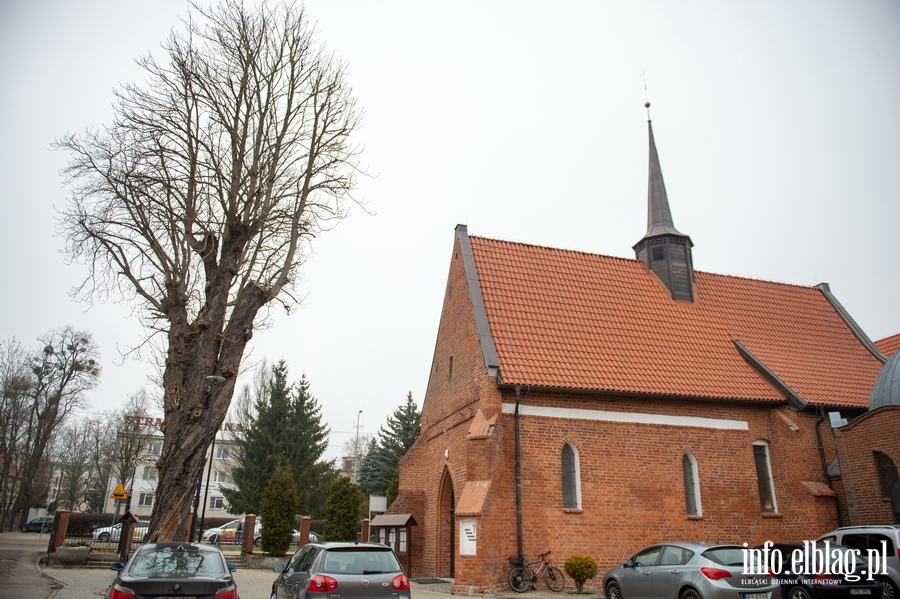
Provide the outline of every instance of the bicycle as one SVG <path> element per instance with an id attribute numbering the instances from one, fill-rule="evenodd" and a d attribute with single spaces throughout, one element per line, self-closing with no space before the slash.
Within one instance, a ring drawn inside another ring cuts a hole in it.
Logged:
<path id="1" fill-rule="evenodd" d="M 545 583 L 549 589 L 555 592 L 561 591 L 565 585 L 565 576 L 561 570 L 551 565 L 547 557 L 551 552 L 541 553 L 539 559 L 528 563 L 525 555 L 512 557 L 507 560 L 514 566 L 508 574 L 508 581 L 511 588 L 516 592 L 523 593 L 531 587 L 536 587 L 537 580 L 542 572 Z M 532 568 L 537 564 L 541 565 L 536 569 Z"/>

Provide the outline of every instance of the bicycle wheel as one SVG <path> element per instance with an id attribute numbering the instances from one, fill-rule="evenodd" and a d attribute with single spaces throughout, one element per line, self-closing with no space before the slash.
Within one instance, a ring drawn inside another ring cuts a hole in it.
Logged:
<path id="1" fill-rule="evenodd" d="M 551 566 L 545 571 L 544 580 L 549 589 L 555 592 L 561 591 L 565 585 L 565 577 L 563 573 L 560 569 Z"/>
<path id="2" fill-rule="evenodd" d="M 511 588 L 515 591 L 521 593 L 525 592 L 529 588 L 531 580 L 530 572 L 521 567 L 515 567 L 510 570 L 508 577 L 508 581 Z"/>

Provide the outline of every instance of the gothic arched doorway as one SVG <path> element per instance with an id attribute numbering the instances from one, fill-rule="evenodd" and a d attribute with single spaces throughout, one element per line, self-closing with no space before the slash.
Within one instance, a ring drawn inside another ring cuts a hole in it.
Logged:
<path id="1" fill-rule="evenodd" d="M 436 576 L 453 578 L 455 574 L 455 518 L 454 514 L 455 504 L 455 497 L 453 483 L 449 470 L 445 468 L 443 472 L 439 488 L 437 507 L 436 566 Z"/>

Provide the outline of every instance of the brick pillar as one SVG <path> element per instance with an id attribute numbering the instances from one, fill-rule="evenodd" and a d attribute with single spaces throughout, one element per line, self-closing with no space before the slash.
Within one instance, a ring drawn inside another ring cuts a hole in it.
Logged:
<path id="1" fill-rule="evenodd" d="M 309 543 L 310 534 L 311 526 L 311 518 L 306 516 L 300 517 L 300 526 L 299 531 L 300 533 L 298 541 L 298 546 L 302 546 Z"/>
<path id="2" fill-rule="evenodd" d="M 360 542 L 370 542 L 370 519 L 362 519 L 360 529 L 361 529 Z"/>
<path id="3" fill-rule="evenodd" d="M 256 516 L 252 514 L 248 514 L 244 519 L 243 524 L 243 552 L 249 554 L 253 554 L 255 535 L 256 537 Z"/>
<path id="4" fill-rule="evenodd" d="M 51 542 L 50 552 L 54 552 L 56 548 L 64 544 L 70 517 L 70 510 L 57 510 L 58 519 L 54 536 Z"/>

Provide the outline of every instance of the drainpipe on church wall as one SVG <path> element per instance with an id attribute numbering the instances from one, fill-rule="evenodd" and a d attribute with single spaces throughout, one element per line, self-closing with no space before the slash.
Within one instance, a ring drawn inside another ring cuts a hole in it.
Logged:
<path id="1" fill-rule="evenodd" d="M 515 457 L 516 479 L 516 508 L 517 530 L 517 555 L 524 555 L 523 538 L 524 534 L 523 529 L 522 485 L 521 462 L 520 425 L 520 387 L 515 385 L 516 400 L 515 411 L 514 415 L 515 419 Z"/>
<path id="2" fill-rule="evenodd" d="M 819 452 L 824 475 L 827 486 L 831 487 L 831 481 L 828 472 L 822 437 L 820 428 L 820 424 L 825 420 L 825 416 L 824 407 L 819 406 L 820 417 L 816 424 L 816 430 Z"/>

